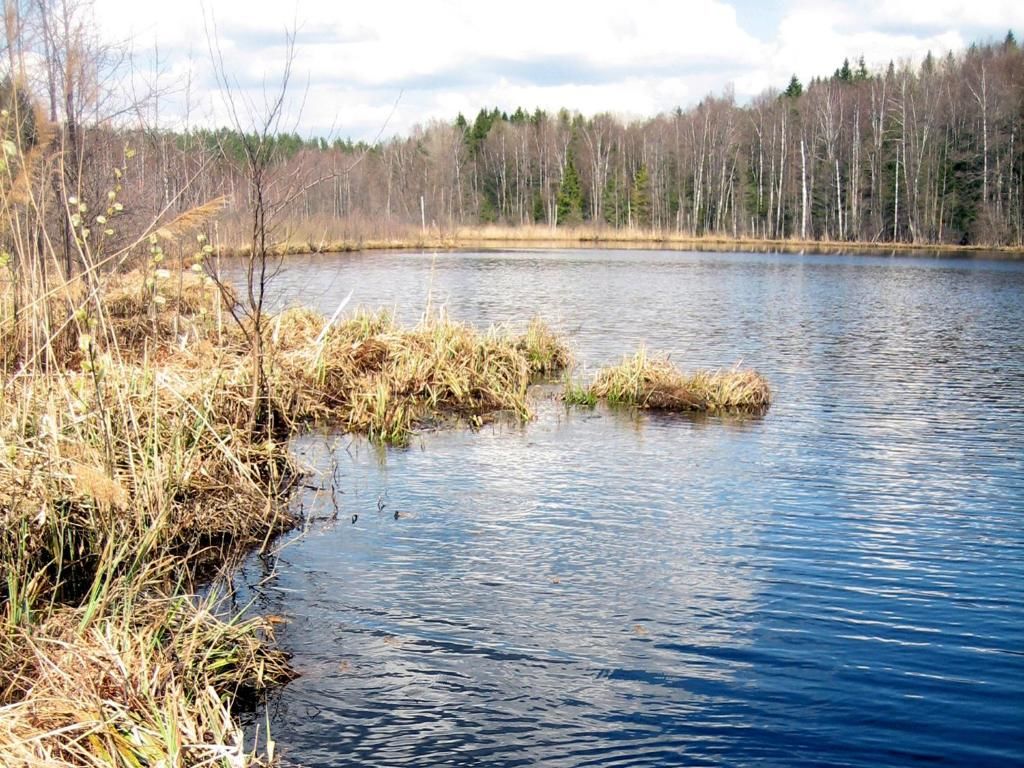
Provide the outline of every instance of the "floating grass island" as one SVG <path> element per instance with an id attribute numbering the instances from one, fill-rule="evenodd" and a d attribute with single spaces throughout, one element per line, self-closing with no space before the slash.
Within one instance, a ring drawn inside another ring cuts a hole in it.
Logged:
<path id="1" fill-rule="evenodd" d="M 614 405 L 619 404 L 662 411 L 761 414 L 767 410 L 771 401 L 770 389 L 765 379 L 755 371 L 739 369 L 712 371 L 701 371 L 688 375 L 676 368 L 666 356 L 649 354 L 644 348 L 626 358 L 618 365 L 601 369 L 589 385 L 568 382 L 563 397 L 570 404 L 594 405 L 599 399 Z"/>

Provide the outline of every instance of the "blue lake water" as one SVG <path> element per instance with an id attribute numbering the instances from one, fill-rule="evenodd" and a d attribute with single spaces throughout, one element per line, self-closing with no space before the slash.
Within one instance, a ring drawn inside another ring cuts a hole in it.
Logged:
<path id="1" fill-rule="evenodd" d="M 355 254 L 289 259 L 274 285 L 274 303 L 305 303 L 330 314 L 351 290 L 354 304 L 394 307 L 401 318 L 414 321 L 429 301 L 470 324 L 521 327 L 538 313 L 568 337 L 586 371 L 619 359 L 642 344 L 670 354 L 680 368 L 751 366 L 769 378 L 775 401 L 765 417 L 743 421 L 565 408 L 542 386 L 535 394 L 533 423 L 422 435 L 406 450 L 381 450 L 349 436 L 309 435 L 295 449 L 312 466 L 337 477 L 339 520 L 316 522 L 281 541 L 271 576 L 256 557 L 239 574 L 258 610 L 284 617 L 277 634 L 301 675 L 272 699 L 266 714 L 286 766 L 884 765 L 1003 766 L 1024 763 L 1024 263 L 976 259 L 573 250 L 537 252 Z M 333 513 L 331 494 L 306 489 L 295 501 L 315 517 Z"/>

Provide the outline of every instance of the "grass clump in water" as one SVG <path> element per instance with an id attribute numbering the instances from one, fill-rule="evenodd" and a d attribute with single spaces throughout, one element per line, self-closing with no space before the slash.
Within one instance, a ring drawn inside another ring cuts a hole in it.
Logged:
<path id="1" fill-rule="evenodd" d="M 282 394 L 282 410 L 300 420 L 334 424 L 388 443 L 405 444 L 417 425 L 455 418 L 477 426 L 500 413 L 524 420 L 530 417 L 526 391 L 532 377 L 559 369 L 569 359 L 565 346 L 538 321 L 533 322 L 525 335 L 517 337 L 492 331 L 484 333 L 455 322 L 442 313 L 409 328 L 399 328 L 388 314 L 360 314 L 324 331 L 322 318 L 306 310 L 288 310 L 272 322 L 277 391 Z"/>
<path id="2" fill-rule="evenodd" d="M 604 400 L 611 404 L 623 404 L 641 408 L 685 412 L 740 412 L 756 414 L 766 412 L 771 402 L 770 389 L 765 379 L 755 371 L 736 369 L 725 371 L 699 371 L 690 375 L 684 374 L 664 356 L 651 356 L 642 348 L 631 357 L 626 357 L 621 364 L 600 370 L 589 387 L 573 384 L 567 387 L 563 397 L 566 402 L 588 404 L 592 401 Z"/>
<path id="3" fill-rule="evenodd" d="M 592 408 L 597 405 L 598 399 L 591 387 L 585 383 L 570 376 L 566 376 L 563 385 L 562 400 L 568 405 L 574 405 Z"/>
<path id="4" fill-rule="evenodd" d="M 568 368 L 572 361 L 571 355 L 567 347 L 564 343 L 541 318 L 534 318 L 516 346 L 526 355 L 531 374 L 539 375 L 549 375 L 557 373 Z"/>

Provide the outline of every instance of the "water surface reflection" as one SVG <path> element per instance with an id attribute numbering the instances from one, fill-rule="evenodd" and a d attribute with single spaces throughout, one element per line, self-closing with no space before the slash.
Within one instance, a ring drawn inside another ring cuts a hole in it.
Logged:
<path id="1" fill-rule="evenodd" d="M 763 419 L 737 423 L 565 409 L 541 391 L 531 425 L 426 435 L 411 449 L 384 453 L 350 438 L 304 437 L 296 445 L 312 465 L 327 469 L 332 450 L 340 465 L 342 522 L 319 524 L 284 548 L 275 577 L 256 591 L 259 607 L 288 617 L 279 634 L 303 675 L 274 702 L 272 726 L 285 758 L 303 765 L 897 765 L 926 760 L 951 765 L 1004 765 L 1024 761 L 1020 692 L 1024 681 L 1024 306 L 1024 268 L 1015 263 L 822 256 L 570 251 L 564 253 L 372 254 L 289 262 L 274 300 L 310 302 L 329 313 L 351 288 L 365 305 L 395 304 L 410 317 L 422 309 L 428 286 L 459 320 L 523 324 L 537 311 L 553 317 L 591 366 L 615 359 L 641 341 L 669 352 L 683 367 L 752 364 L 771 380 L 777 402 Z M 329 514 L 330 498 L 309 492 L 300 503 Z M 242 576 L 255 583 L 256 562 Z"/>

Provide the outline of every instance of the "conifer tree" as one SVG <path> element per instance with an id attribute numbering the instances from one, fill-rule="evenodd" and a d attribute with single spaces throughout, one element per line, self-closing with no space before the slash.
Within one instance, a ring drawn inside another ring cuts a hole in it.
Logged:
<path id="1" fill-rule="evenodd" d="M 635 174 L 634 181 L 631 191 L 631 211 L 634 223 L 641 227 L 649 227 L 651 223 L 651 215 L 652 209 L 649 173 L 645 165 L 641 165 Z"/>
<path id="2" fill-rule="evenodd" d="M 616 174 L 610 174 L 603 190 L 603 199 L 602 206 L 604 221 L 611 226 L 618 228 L 624 223 L 624 212 L 625 206 L 621 200 L 621 185 Z"/>
<path id="3" fill-rule="evenodd" d="M 533 197 L 532 212 L 531 212 L 533 223 L 541 223 L 545 221 L 546 215 L 546 207 L 542 196 L 538 190 Z"/>
<path id="4" fill-rule="evenodd" d="M 855 80 L 860 81 L 865 81 L 869 79 L 869 75 L 863 54 L 858 59 L 858 64 L 855 76 Z"/>
<path id="5" fill-rule="evenodd" d="M 795 99 L 802 95 L 803 91 L 803 86 L 795 74 L 793 74 L 789 84 L 783 94 L 786 98 Z"/>
<path id="6" fill-rule="evenodd" d="M 834 77 L 841 82 L 846 83 L 852 82 L 853 78 L 853 73 L 850 66 L 848 58 L 844 58 L 842 66 L 835 72 Z"/>
<path id="7" fill-rule="evenodd" d="M 557 225 L 579 225 L 582 221 L 583 215 L 583 202 L 582 185 L 571 154 L 567 160 L 557 199 Z"/>

